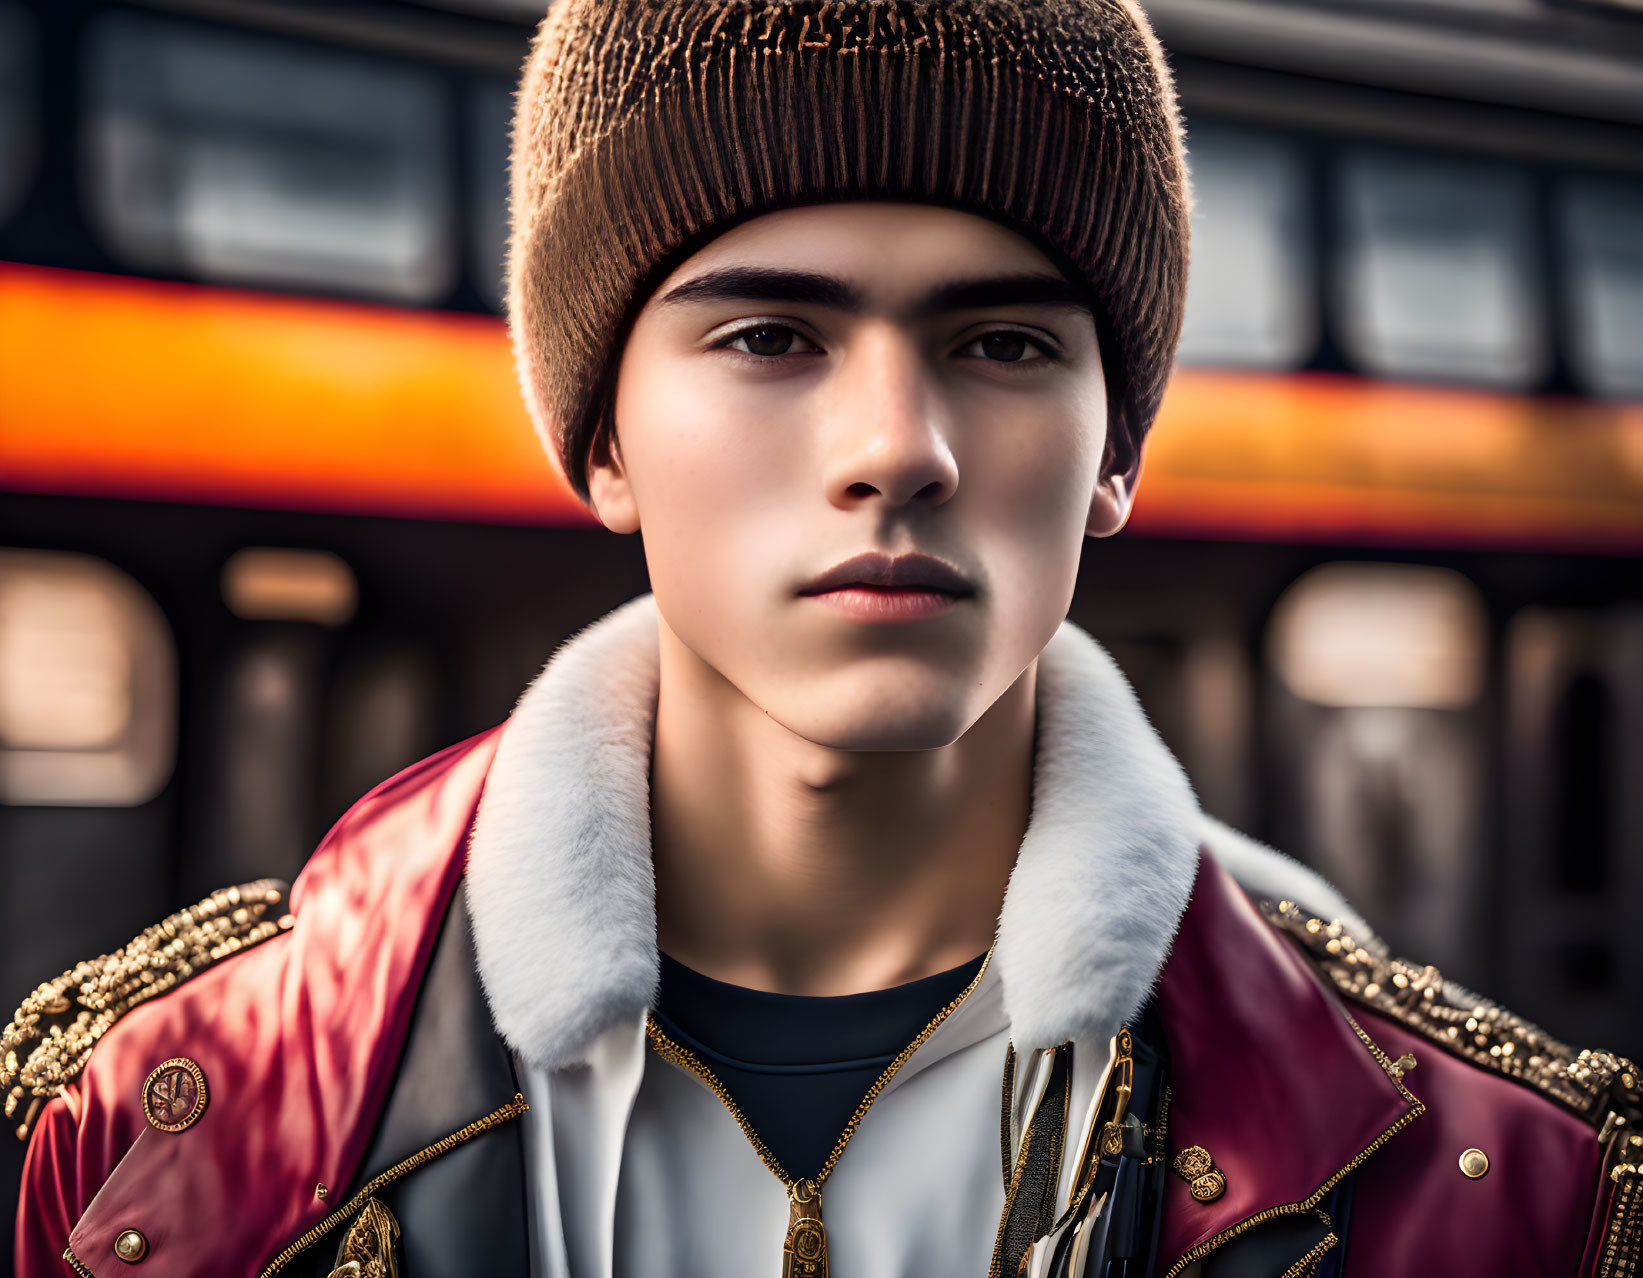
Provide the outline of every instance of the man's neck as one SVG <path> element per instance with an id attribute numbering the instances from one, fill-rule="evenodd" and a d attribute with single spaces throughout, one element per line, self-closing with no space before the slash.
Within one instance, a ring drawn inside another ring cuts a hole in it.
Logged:
<path id="1" fill-rule="evenodd" d="M 670 634 L 664 626 L 650 785 L 659 942 L 664 952 L 702 973 L 733 984 L 790 994 L 835 995 L 888 987 L 961 965 L 991 946 L 1005 890 L 1031 811 L 1037 661 L 956 742 L 936 749 L 871 753 L 835 750 L 806 740 L 779 724 Z"/>

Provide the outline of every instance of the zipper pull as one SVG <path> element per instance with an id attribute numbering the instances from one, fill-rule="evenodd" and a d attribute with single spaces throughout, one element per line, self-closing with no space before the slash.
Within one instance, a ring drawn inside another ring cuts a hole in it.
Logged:
<path id="1" fill-rule="evenodd" d="M 818 1185 L 810 1179 L 801 1179 L 790 1185 L 790 1223 L 783 1249 L 783 1278 L 828 1278 L 828 1260 L 826 1236 L 821 1217 L 820 1190 Z"/>
<path id="2" fill-rule="evenodd" d="M 1123 1150 L 1123 1123 L 1133 1089 L 1134 1069 L 1132 1032 L 1122 1026 L 1111 1042 L 1112 1059 L 1101 1094 L 1092 1099 L 1091 1110 L 1068 1191 L 1069 1212 L 1080 1206 L 1087 1197 L 1103 1159 L 1116 1159 Z M 1111 1106 L 1109 1120 L 1103 1122 L 1102 1117 Z"/>
<path id="3" fill-rule="evenodd" d="M 332 1278 L 396 1278 L 398 1273 L 395 1254 L 400 1229 L 397 1221 L 387 1207 L 376 1198 L 368 1198 L 359 1215 L 345 1235 L 335 1257 Z"/>
<path id="4" fill-rule="evenodd" d="M 1116 1041 L 1116 1052 L 1111 1083 L 1114 1099 L 1114 1110 L 1111 1118 L 1102 1128 L 1100 1154 L 1102 1158 L 1116 1159 L 1123 1150 L 1123 1123 L 1133 1089 L 1133 1040 L 1130 1029 L 1120 1028 Z"/>

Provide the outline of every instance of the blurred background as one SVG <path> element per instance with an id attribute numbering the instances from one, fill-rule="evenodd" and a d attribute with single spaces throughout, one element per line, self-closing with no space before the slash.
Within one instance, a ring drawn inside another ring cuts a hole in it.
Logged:
<path id="1" fill-rule="evenodd" d="M 541 0 L 147 0 L 0 0 L 0 995 L 8 1012 L 29 988 L 219 886 L 268 874 L 290 878 L 351 800 L 404 764 L 499 721 L 560 640 L 647 586 L 640 542 L 600 531 L 554 478 L 520 404 L 499 309 L 510 95 Z M 1506 0 L 1155 0 L 1148 6 L 1178 75 L 1197 197 L 1187 333 L 1129 529 L 1087 549 L 1073 616 L 1113 650 L 1212 812 L 1322 869 L 1383 931 L 1389 943 L 1576 1042 L 1643 1056 L 1643 147 L 1643 4 Z M 22 1146 L 0 1144 L 0 1195 L 12 1202 Z"/>

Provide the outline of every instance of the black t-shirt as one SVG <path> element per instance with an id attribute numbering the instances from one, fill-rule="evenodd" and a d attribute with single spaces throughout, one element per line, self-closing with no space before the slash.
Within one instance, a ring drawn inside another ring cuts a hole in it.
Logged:
<path id="1" fill-rule="evenodd" d="M 661 953 L 660 993 L 654 1015 L 661 1028 L 712 1071 L 790 1177 L 816 1177 L 863 1097 L 890 1063 L 948 1003 L 959 996 L 979 972 L 984 954 L 959 967 L 887 989 L 842 996 L 793 996 L 749 989 L 711 979 Z"/>

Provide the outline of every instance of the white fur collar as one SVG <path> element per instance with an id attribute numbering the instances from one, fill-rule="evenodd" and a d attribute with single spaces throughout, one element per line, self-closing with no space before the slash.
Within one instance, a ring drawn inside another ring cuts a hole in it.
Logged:
<path id="1" fill-rule="evenodd" d="M 657 620 L 654 597 L 645 594 L 567 640 L 525 693 L 503 732 L 477 814 L 466 874 L 479 971 L 498 1030 L 528 1063 L 548 1070 L 582 1062 L 594 1037 L 649 1007 L 659 978 L 649 816 L 649 767 L 658 682 Z M 995 952 L 1013 1041 L 1024 1052 L 1084 1036 L 1103 1042 L 1146 1001 L 1191 892 L 1201 842 L 1252 892 L 1296 898 L 1316 913 L 1345 918 L 1357 934 L 1360 922 L 1330 886 L 1308 869 L 1202 815 L 1183 770 L 1153 730 L 1117 665 L 1086 632 L 1065 621 L 1039 659 L 1038 738 L 1032 813 L 1000 914 Z"/>

